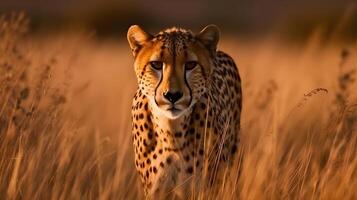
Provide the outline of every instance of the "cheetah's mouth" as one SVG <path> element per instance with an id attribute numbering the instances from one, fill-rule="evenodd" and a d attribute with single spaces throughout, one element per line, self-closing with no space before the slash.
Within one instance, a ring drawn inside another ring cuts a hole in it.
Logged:
<path id="1" fill-rule="evenodd" d="M 159 112 L 165 116 L 170 119 L 175 119 L 179 117 L 184 113 L 186 112 L 184 111 L 188 109 L 182 105 L 178 104 L 164 104 L 160 106 L 156 104 L 157 107 Z"/>
<path id="2" fill-rule="evenodd" d="M 176 112 L 178 112 L 182 111 L 174 106 L 171 106 L 171 107 L 167 109 L 167 111 Z"/>
<path id="3" fill-rule="evenodd" d="M 189 107 L 187 107 L 181 103 L 177 103 L 173 104 L 171 103 L 161 102 L 161 104 L 159 104 L 155 101 L 153 103 L 160 113 L 167 117 L 167 118 L 171 119 L 175 119 L 181 116 L 188 108 Z"/>

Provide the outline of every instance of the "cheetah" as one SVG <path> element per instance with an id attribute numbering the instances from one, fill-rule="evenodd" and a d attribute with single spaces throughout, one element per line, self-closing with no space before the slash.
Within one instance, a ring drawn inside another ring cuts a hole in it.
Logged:
<path id="1" fill-rule="evenodd" d="M 242 105 L 242 93 L 240 76 L 234 60 L 224 52 L 217 50 L 220 32 L 216 25 L 208 25 L 197 34 L 189 30 L 174 27 L 162 31 L 155 35 L 149 34 L 136 24 L 128 28 L 127 37 L 134 59 L 134 68 L 138 83 L 138 88 L 134 96 L 132 106 L 132 133 L 135 156 L 135 165 L 144 187 L 145 196 L 149 199 L 165 198 L 172 197 L 182 199 L 186 199 L 195 195 L 195 191 L 199 191 L 205 184 L 210 185 L 217 183 L 221 178 L 220 172 L 230 167 L 236 155 L 239 141 L 240 120 Z"/>

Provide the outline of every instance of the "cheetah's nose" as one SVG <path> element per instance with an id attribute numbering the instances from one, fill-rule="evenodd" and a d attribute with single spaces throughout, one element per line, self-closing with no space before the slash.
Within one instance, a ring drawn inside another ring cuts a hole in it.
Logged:
<path id="1" fill-rule="evenodd" d="M 174 92 L 166 91 L 168 92 L 164 92 L 163 95 L 167 100 L 174 104 L 176 102 L 183 96 L 183 93 L 181 92 Z"/>

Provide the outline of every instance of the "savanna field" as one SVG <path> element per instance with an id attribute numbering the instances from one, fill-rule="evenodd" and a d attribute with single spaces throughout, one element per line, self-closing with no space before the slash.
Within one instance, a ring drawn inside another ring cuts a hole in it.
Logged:
<path id="1" fill-rule="evenodd" d="M 55 32 L 45 35 L 27 34 L 29 20 L 22 14 L 1 16 L 0 21 L 0 199 L 143 199 L 144 195 L 138 175 L 135 169 L 131 133 L 131 101 L 137 85 L 133 67 L 133 60 L 125 34 L 110 38 L 100 39 L 90 32 L 82 31 Z M 243 109 L 240 153 L 244 155 L 241 162 L 235 164 L 236 173 L 230 175 L 226 182 L 213 191 L 202 191 L 199 199 L 357 199 L 357 82 L 357 42 L 343 42 L 334 39 L 340 28 L 339 24 L 327 38 L 322 28 L 316 28 L 305 41 L 291 42 L 280 39 L 278 33 L 255 39 L 239 38 L 222 30 L 219 48 L 232 56 L 237 63 L 243 83 Z"/>

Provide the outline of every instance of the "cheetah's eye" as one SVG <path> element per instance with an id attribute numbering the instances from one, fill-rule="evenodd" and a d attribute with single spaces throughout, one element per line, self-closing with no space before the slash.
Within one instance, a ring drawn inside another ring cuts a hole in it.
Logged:
<path id="1" fill-rule="evenodd" d="M 190 70 L 194 69 L 197 65 L 198 64 L 197 61 L 189 61 L 185 63 L 185 70 Z"/>
<path id="2" fill-rule="evenodd" d="M 163 62 L 159 61 L 151 61 L 150 64 L 151 67 L 156 70 L 162 70 L 163 64 Z"/>

